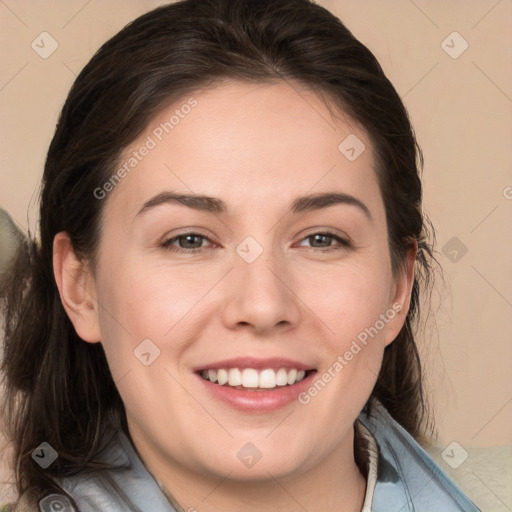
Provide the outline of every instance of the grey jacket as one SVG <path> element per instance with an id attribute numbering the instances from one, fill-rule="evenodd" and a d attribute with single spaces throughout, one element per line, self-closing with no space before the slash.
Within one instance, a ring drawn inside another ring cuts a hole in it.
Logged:
<path id="1" fill-rule="evenodd" d="M 377 474 L 371 507 L 372 512 L 479 512 L 478 508 L 452 483 L 446 475 L 404 429 L 393 420 L 383 406 L 378 405 L 372 408 L 371 416 L 361 413 L 359 420 L 374 438 L 377 448 Z M 127 437 L 120 431 L 106 449 L 103 459 L 116 469 L 99 470 L 90 474 L 65 478 L 58 483 L 69 494 L 51 494 L 39 501 L 39 512 L 176 512 L 137 455 Z"/>

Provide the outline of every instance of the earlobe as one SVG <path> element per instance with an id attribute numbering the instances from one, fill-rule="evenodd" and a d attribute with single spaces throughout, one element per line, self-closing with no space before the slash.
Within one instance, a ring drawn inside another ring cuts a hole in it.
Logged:
<path id="1" fill-rule="evenodd" d="M 409 310 L 411 297 L 415 276 L 415 264 L 418 247 L 417 241 L 415 239 L 407 251 L 403 266 L 395 280 L 394 292 L 390 302 L 390 307 L 395 313 L 387 328 L 385 344 L 388 345 L 397 337 L 404 324 Z"/>
<path id="2" fill-rule="evenodd" d="M 101 340 L 99 325 L 98 312 L 94 280 L 86 264 L 77 257 L 68 234 L 64 232 L 60 232 L 55 236 L 53 246 L 53 265 L 54 275 L 63 306 L 79 337 L 88 342 L 95 343 Z"/>

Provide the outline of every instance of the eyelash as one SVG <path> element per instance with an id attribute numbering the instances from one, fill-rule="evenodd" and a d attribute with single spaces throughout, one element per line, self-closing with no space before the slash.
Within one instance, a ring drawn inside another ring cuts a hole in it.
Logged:
<path id="1" fill-rule="evenodd" d="M 179 253 L 194 254 L 202 251 L 206 248 L 203 247 L 188 249 L 181 248 L 177 246 L 173 246 L 172 244 L 182 238 L 189 236 L 199 237 L 210 242 L 212 241 L 206 236 L 196 232 L 186 232 L 178 235 L 172 238 L 165 240 L 161 245 L 162 248 L 169 251 Z"/>
<path id="2" fill-rule="evenodd" d="M 330 230 L 326 228 L 326 230 L 317 231 L 309 234 L 300 240 L 301 242 L 316 235 L 322 235 L 327 237 L 333 239 L 339 243 L 339 246 L 333 246 L 325 248 L 320 248 L 310 247 L 316 252 L 329 252 L 342 249 L 348 249 L 352 247 L 351 243 L 348 239 L 344 238 Z"/>
<path id="3" fill-rule="evenodd" d="M 172 245 L 173 243 L 178 241 L 180 238 L 190 236 L 198 237 L 211 242 L 211 240 L 206 236 L 196 232 L 186 232 L 164 241 L 161 245 L 162 248 L 169 251 L 178 253 L 195 254 L 204 251 L 205 247 L 187 249 Z M 317 231 L 307 235 L 299 241 L 302 242 L 317 235 L 322 235 L 332 239 L 339 243 L 339 246 L 320 248 L 310 247 L 316 252 L 329 252 L 342 249 L 348 249 L 352 247 L 352 244 L 346 239 L 327 229 L 328 230 Z"/>

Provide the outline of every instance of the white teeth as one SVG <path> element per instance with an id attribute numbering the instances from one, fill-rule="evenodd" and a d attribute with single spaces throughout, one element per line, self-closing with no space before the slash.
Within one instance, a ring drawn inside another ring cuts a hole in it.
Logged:
<path id="1" fill-rule="evenodd" d="M 288 374 L 287 380 L 289 385 L 291 385 L 296 382 L 297 373 L 297 369 L 293 369 L 289 371 Z"/>
<path id="2" fill-rule="evenodd" d="M 203 370 L 201 374 L 203 378 L 219 385 L 228 385 L 232 387 L 236 387 L 241 386 L 245 388 L 251 388 L 272 389 L 278 386 L 292 385 L 303 380 L 306 374 L 304 370 L 291 369 L 281 368 L 277 370 L 271 368 L 265 369 L 259 371 L 251 368 L 246 368 L 242 370 L 235 368 L 225 369 L 221 368 L 216 370 Z"/>
<path id="3" fill-rule="evenodd" d="M 227 371 L 223 369 L 219 369 L 217 373 L 217 380 L 219 385 L 224 385 L 227 381 L 228 383 L 228 373 Z"/>
<path id="4" fill-rule="evenodd" d="M 276 375 L 276 385 L 281 386 L 287 385 L 288 383 L 288 375 L 286 369 L 282 368 L 280 369 L 279 369 Z"/>
<path id="5" fill-rule="evenodd" d="M 261 372 L 259 376 L 259 387 L 264 388 L 269 388 L 267 389 L 274 388 L 276 385 L 276 373 L 271 369 L 266 369 Z"/>
<path id="6" fill-rule="evenodd" d="M 232 368 L 231 370 L 230 368 L 228 375 L 229 375 L 228 382 L 230 386 L 237 386 L 242 385 L 242 374 L 238 368 Z"/>
<path id="7" fill-rule="evenodd" d="M 258 374 L 257 370 L 253 369 L 244 369 L 242 373 L 242 386 L 248 388 L 257 388 L 259 383 Z"/>

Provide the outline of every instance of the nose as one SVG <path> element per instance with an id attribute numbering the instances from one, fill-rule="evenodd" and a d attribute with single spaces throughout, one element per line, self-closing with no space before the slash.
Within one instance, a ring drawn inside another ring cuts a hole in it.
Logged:
<path id="1" fill-rule="evenodd" d="M 292 289 L 293 283 L 289 272 L 282 264 L 279 268 L 271 259 L 260 257 L 255 262 L 249 263 L 242 261 L 237 262 L 235 269 L 229 274 L 229 282 L 225 283 L 227 290 L 227 299 L 222 312 L 222 321 L 227 328 L 236 330 L 247 329 L 252 330 L 254 334 L 262 335 L 293 328 L 298 324 L 300 317 L 299 299 Z"/>

